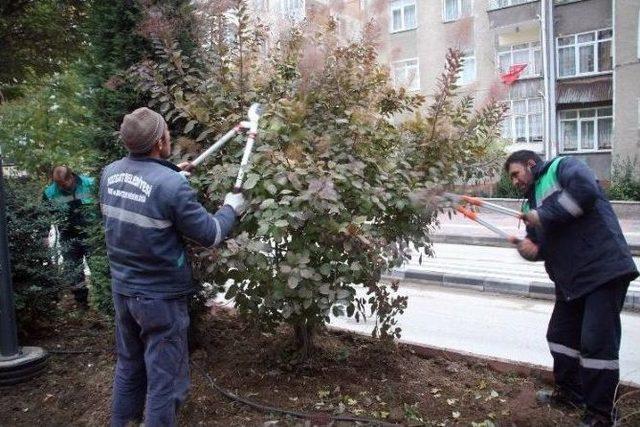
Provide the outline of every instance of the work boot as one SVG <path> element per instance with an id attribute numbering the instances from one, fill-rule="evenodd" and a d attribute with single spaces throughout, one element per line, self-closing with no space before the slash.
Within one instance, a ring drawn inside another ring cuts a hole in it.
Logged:
<path id="1" fill-rule="evenodd" d="M 558 388 L 552 389 L 543 389 L 536 392 L 536 400 L 542 404 L 548 404 L 554 406 L 560 406 L 572 409 L 583 409 L 584 405 L 583 400 L 573 393 L 567 392 Z"/>
<path id="2" fill-rule="evenodd" d="M 586 410 L 577 427 L 610 427 L 619 425 L 617 421 L 618 419 L 617 411 L 613 417 L 596 413 Z"/>
<path id="3" fill-rule="evenodd" d="M 89 309 L 88 298 L 88 288 L 83 284 L 85 283 L 80 283 L 80 284 L 73 286 L 71 290 L 75 300 L 77 308 L 82 311 L 86 311 Z"/>

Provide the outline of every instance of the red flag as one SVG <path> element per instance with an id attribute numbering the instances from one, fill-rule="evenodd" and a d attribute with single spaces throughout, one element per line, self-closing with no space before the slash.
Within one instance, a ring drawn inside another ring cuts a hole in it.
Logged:
<path id="1" fill-rule="evenodd" d="M 519 77 L 526 68 L 528 64 L 515 64 L 510 67 L 508 72 L 501 75 L 501 79 L 504 84 L 509 85 L 513 84 Z"/>

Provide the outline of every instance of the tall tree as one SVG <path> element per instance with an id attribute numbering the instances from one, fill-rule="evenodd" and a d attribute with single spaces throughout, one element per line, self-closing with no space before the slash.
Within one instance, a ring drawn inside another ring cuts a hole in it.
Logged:
<path id="1" fill-rule="evenodd" d="M 20 85 L 26 80 L 64 69 L 68 62 L 76 58 L 83 48 L 83 35 L 81 29 L 88 2 L 81 0 L 13 0 L 0 2 L 0 83 L 0 102 L 20 95 Z"/>

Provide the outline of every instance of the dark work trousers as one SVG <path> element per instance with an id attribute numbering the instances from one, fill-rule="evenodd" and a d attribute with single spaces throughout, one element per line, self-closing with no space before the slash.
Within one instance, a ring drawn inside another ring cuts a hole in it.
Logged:
<path id="1" fill-rule="evenodd" d="M 619 381 L 619 352 L 621 336 L 621 325 L 620 314 L 629 284 L 629 279 L 617 279 L 603 285 L 589 294 L 573 301 L 565 301 L 561 297 L 557 298 L 548 328 L 547 338 L 554 361 L 554 374 L 556 386 L 576 401 L 584 403 L 589 411 L 609 417 L 612 413 L 616 388 Z"/>
<path id="2" fill-rule="evenodd" d="M 83 236 L 75 234 L 69 234 L 61 233 L 60 240 L 61 249 L 65 274 L 68 278 L 76 303 L 86 304 L 88 300 L 88 290 L 85 281 L 84 265 L 83 261 L 85 256 L 88 256 L 88 251 Z"/>
<path id="3" fill-rule="evenodd" d="M 125 426 L 130 421 L 139 422 L 144 417 L 144 427 L 175 426 L 178 408 L 185 401 L 189 385 L 189 376 L 187 334 L 189 323 L 188 304 L 187 297 L 165 300 L 126 296 L 114 293 L 117 354 L 117 359 L 113 389 L 112 414 L 111 426 Z"/>

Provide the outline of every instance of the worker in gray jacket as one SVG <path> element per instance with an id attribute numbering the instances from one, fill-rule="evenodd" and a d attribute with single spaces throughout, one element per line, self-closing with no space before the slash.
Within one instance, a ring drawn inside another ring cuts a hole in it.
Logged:
<path id="1" fill-rule="evenodd" d="M 194 291 L 190 266 L 185 250 L 184 238 L 208 247 L 217 245 L 229 234 L 245 204 L 242 194 L 228 193 L 223 205 L 215 214 L 208 213 L 196 198 L 196 194 L 180 171 L 189 168 L 188 162 L 177 166 L 165 160 L 171 154 L 171 143 L 167 124 L 161 115 L 147 108 L 140 108 L 125 116 L 120 128 L 120 137 L 129 152 L 128 156 L 110 164 L 103 171 L 100 186 L 100 201 L 105 225 L 107 249 L 111 270 L 116 329 L 117 361 L 114 380 L 112 426 L 123 426 L 143 418 L 146 427 L 176 425 L 177 409 L 186 397 L 189 381 L 187 331 L 189 323 L 188 298 Z"/>

